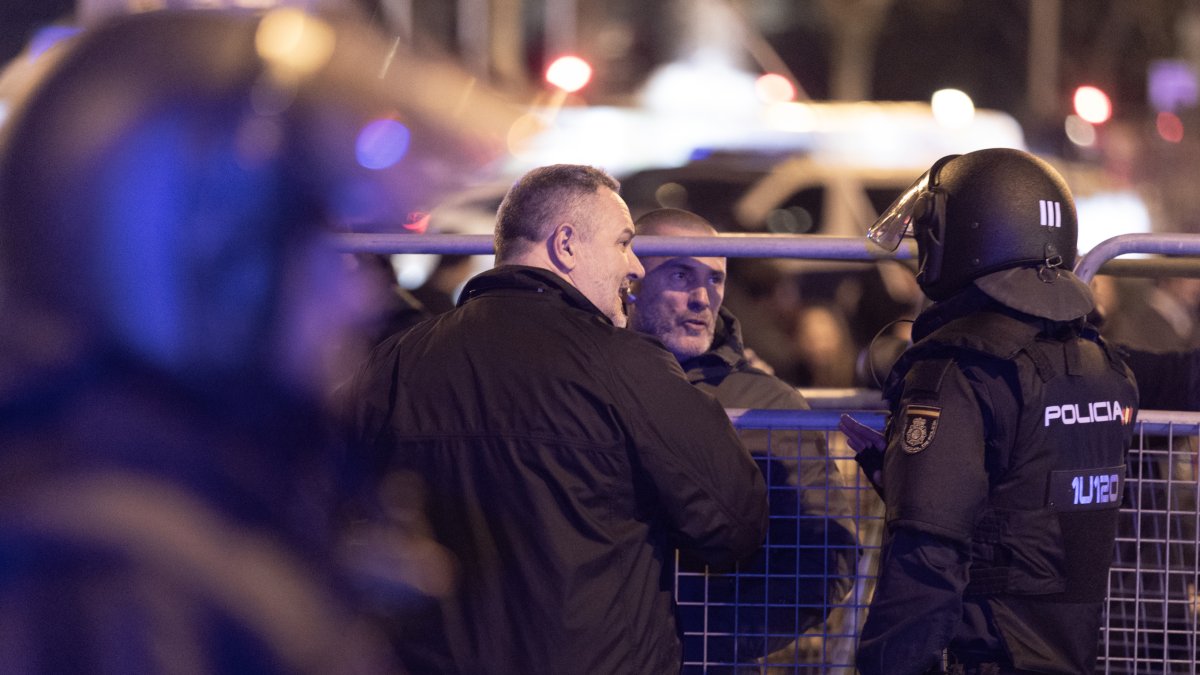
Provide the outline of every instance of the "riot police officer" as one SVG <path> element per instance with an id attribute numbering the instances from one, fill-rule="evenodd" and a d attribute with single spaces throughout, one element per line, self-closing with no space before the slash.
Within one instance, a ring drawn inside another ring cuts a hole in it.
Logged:
<path id="1" fill-rule="evenodd" d="M 912 346 L 898 361 L 884 386 L 892 413 L 886 430 L 881 489 L 888 507 L 878 584 L 859 643 L 857 664 L 862 674 L 975 673 L 1082 673 L 1094 670 L 1103 602 L 1138 394 L 1128 368 L 1083 319 L 1094 305 L 1089 288 L 1070 271 L 1076 256 L 1077 219 L 1066 181 L 1046 162 L 1016 149 L 988 149 L 940 159 L 873 224 L 868 237 L 893 250 L 907 231 L 918 241 L 918 283 L 933 303 L 915 319 Z M 873 443 L 863 428 L 847 417 L 841 425 L 858 451 Z"/>
<path id="2" fill-rule="evenodd" d="M 432 541 L 397 527 L 343 547 L 338 509 L 360 492 L 345 476 L 369 474 L 328 438 L 335 421 L 329 393 L 355 365 L 346 358 L 375 314 L 375 288 L 338 246 L 334 234 L 392 221 L 430 204 L 480 166 L 515 119 L 508 103 L 446 65 L 405 54 L 366 26 L 266 4 L 250 9 L 161 10 L 112 17 L 25 59 L 0 126 L 0 624 L 0 671 L 30 673 L 88 672 L 318 674 L 399 672 L 387 644 L 361 614 L 402 609 L 443 580 L 435 575 L 407 585 L 408 569 L 450 569 L 423 564 Z M 411 524 L 416 509 L 385 503 Z"/>

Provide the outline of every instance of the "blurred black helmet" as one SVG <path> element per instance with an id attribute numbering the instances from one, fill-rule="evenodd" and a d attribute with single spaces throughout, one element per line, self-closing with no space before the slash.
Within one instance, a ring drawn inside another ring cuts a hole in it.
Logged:
<path id="1" fill-rule="evenodd" d="M 88 29 L 54 49 L 0 128 L 0 296 L 9 334 L 53 334 L 60 340 L 111 345 L 175 374 L 236 376 L 304 366 L 303 340 L 315 343 L 336 314 L 358 300 L 334 289 L 346 260 L 327 235 L 335 231 L 399 229 L 410 212 L 429 209 L 444 192 L 460 185 L 498 152 L 516 111 L 452 66 L 405 55 L 362 24 L 330 22 L 291 7 L 262 12 L 166 10 L 118 17 Z M 11 320 L 18 306 L 28 319 L 18 326 Z"/>
<path id="2" fill-rule="evenodd" d="M 1036 315 L 1063 321 L 1085 315 L 1092 307 L 1090 291 L 1071 271 L 1075 263 L 1078 227 L 1074 202 L 1066 182 L 1050 164 L 1026 152 L 1004 147 L 942 157 L 888 208 L 870 230 L 867 237 L 893 251 L 906 231 L 911 233 L 918 243 L 919 265 L 917 280 L 927 296 L 936 301 L 948 298 L 972 283 L 1003 304 Z"/>

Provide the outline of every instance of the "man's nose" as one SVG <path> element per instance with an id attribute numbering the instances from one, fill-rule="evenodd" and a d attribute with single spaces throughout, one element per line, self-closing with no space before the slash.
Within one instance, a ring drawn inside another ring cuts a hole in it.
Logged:
<path id="1" fill-rule="evenodd" d="M 696 286 L 688 293 L 688 300 L 689 308 L 695 311 L 703 310 L 709 308 L 712 304 L 708 289 L 702 286 Z"/>
<path id="2" fill-rule="evenodd" d="M 643 278 L 645 273 L 644 267 L 637 256 L 630 251 L 630 267 L 628 275 L 629 279 L 634 280 L 639 280 Z"/>

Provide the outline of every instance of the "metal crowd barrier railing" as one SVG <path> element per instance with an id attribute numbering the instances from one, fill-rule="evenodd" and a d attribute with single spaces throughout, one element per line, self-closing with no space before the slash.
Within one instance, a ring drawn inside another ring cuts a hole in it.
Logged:
<path id="1" fill-rule="evenodd" d="M 786 478 L 807 468 L 841 475 L 841 484 L 830 483 L 817 489 L 825 504 L 844 503 L 848 512 L 834 519 L 849 523 L 855 557 L 851 569 L 794 572 L 807 560 L 828 561 L 841 544 L 805 541 L 799 534 L 824 517 L 793 508 L 778 514 L 773 501 L 772 526 L 764 552 L 752 568 L 710 572 L 680 562 L 676 576 L 676 592 L 684 627 L 684 673 L 854 674 L 854 649 L 873 591 L 883 523 L 883 504 L 858 469 L 836 425 L 841 410 L 878 407 L 878 392 L 846 389 L 824 398 L 807 391 L 817 411 L 730 411 L 741 434 L 767 434 L 767 448 L 783 433 L 797 439 L 795 455 L 778 457 L 777 473 Z M 1200 436 L 1200 414 L 1141 411 L 1137 425 L 1136 447 L 1129 454 L 1129 469 L 1096 672 L 1106 674 L 1198 675 L 1200 513 L 1197 506 L 1197 447 Z M 790 258 L 871 262 L 890 259 L 913 265 L 916 247 L 908 240 L 892 255 L 862 239 L 808 235 L 723 235 L 716 237 L 637 237 L 633 248 L 639 256 L 681 255 Z M 1098 245 L 1077 261 L 1076 272 L 1086 281 L 1099 274 L 1200 276 L 1200 251 L 1200 235 L 1137 234 L 1117 236 Z M 343 250 L 361 253 L 446 253 L 491 255 L 494 247 L 489 235 L 421 234 L 341 234 Z M 824 457 L 799 452 L 802 434 L 819 434 L 829 450 Z M 816 612 L 826 619 L 802 632 L 772 634 L 773 626 L 802 626 L 801 616 Z M 877 409 L 856 412 L 860 420 L 882 428 L 884 413 Z M 804 595 L 801 585 L 837 588 L 837 597 Z M 773 495 L 789 495 L 795 488 L 769 477 Z M 1162 258 L 1113 260 L 1129 253 L 1151 254 Z M 829 585 L 831 575 L 846 577 Z"/>
<path id="2" fill-rule="evenodd" d="M 640 236 L 634 240 L 634 251 L 640 256 L 682 255 L 787 258 L 818 260 L 868 261 L 885 260 L 913 261 L 917 258 L 915 243 L 906 239 L 894 254 L 869 243 L 864 237 L 842 237 L 815 235 L 761 235 L 723 234 L 716 237 L 688 237 Z M 1152 275 L 1164 273 L 1194 275 L 1200 274 L 1200 265 L 1192 261 L 1169 260 L 1181 256 L 1200 256 L 1200 234 L 1130 234 L 1116 236 L 1098 244 L 1077 261 L 1075 271 L 1086 281 L 1101 273 Z M 433 253 L 489 255 L 494 251 L 491 235 L 447 234 L 372 234 L 356 233 L 338 235 L 342 248 L 350 252 L 373 253 Z M 1149 254 L 1169 257 L 1147 261 L 1113 260 L 1127 254 Z"/>
<path id="3" fill-rule="evenodd" d="M 779 443 L 771 442 L 773 464 L 812 464 L 841 476 L 841 483 L 828 482 L 826 500 L 805 499 L 806 504 L 840 504 L 846 508 L 858 548 L 856 563 L 847 571 L 820 567 L 831 558 L 820 542 L 808 542 L 792 533 L 813 530 L 811 521 L 826 514 L 789 509 L 778 512 L 772 499 L 772 522 L 763 555 L 749 565 L 714 573 L 681 564 L 676 571 L 676 588 L 685 645 L 684 673 L 854 674 L 854 649 L 874 588 L 883 523 L 883 505 L 854 463 L 852 453 L 836 428 L 841 410 L 790 411 L 730 410 L 731 418 L 740 433 L 795 434 L 801 430 L 821 434 L 829 450 L 826 457 L 814 457 L 794 444 L 790 457 Z M 1135 445 L 1128 456 L 1129 467 L 1096 669 L 1105 675 L 1195 675 L 1200 670 L 1197 583 L 1200 572 L 1200 511 L 1197 504 L 1197 442 L 1200 438 L 1200 413 L 1141 411 L 1135 431 Z M 792 615 L 827 614 L 826 620 L 801 634 L 786 634 L 777 629 L 797 624 Z M 881 430 L 885 416 L 881 410 L 851 411 L 858 420 Z M 814 561 L 797 580 L 770 568 L 792 571 L 794 556 L 808 556 Z M 848 589 L 838 597 L 821 597 L 796 591 L 804 586 Z M 772 490 L 794 489 L 767 478 Z M 841 585 L 826 577 L 846 576 Z"/>

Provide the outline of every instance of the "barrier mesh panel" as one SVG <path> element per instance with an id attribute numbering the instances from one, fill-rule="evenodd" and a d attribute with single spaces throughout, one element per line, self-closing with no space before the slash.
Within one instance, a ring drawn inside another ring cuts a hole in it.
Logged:
<path id="1" fill-rule="evenodd" d="M 883 525 L 883 505 L 852 459 L 843 436 L 835 431 L 837 415 L 815 411 L 774 414 L 769 421 L 733 418 L 746 443 L 755 453 L 771 491 L 771 523 L 763 552 L 730 569 L 713 570 L 685 557 L 677 558 L 675 584 L 684 649 L 684 674 L 854 674 L 854 649 L 873 591 Z M 1200 674 L 1197 580 L 1200 575 L 1200 513 L 1197 501 L 1197 445 L 1200 414 L 1143 412 L 1139 419 L 1129 465 L 1096 674 Z M 815 452 L 822 442 L 827 451 Z"/>

